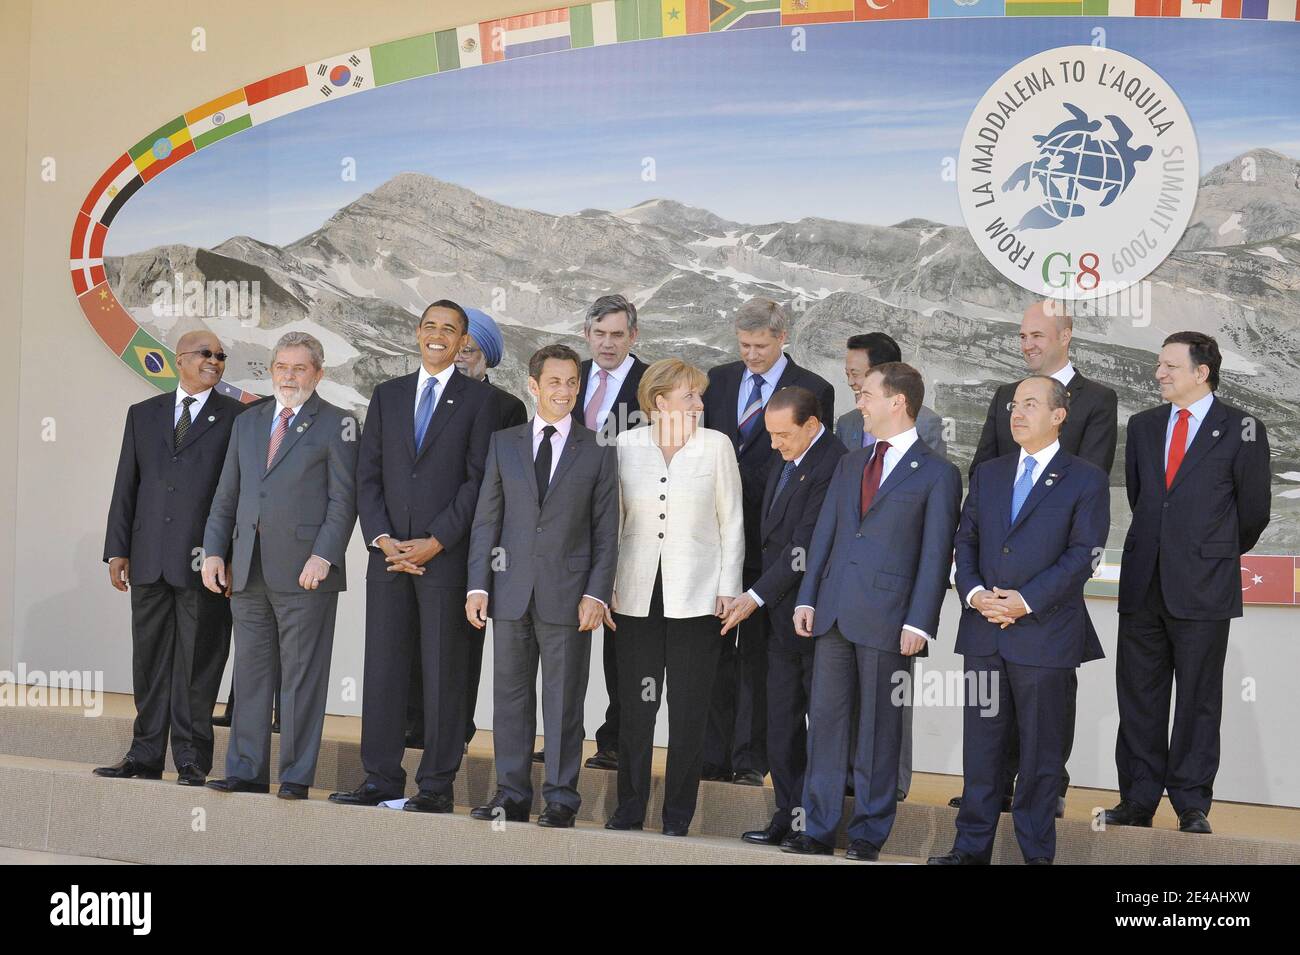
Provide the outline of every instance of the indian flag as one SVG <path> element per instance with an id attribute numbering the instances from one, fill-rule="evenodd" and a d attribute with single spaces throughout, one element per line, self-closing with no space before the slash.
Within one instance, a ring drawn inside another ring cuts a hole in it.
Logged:
<path id="1" fill-rule="evenodd" d="M 854 17 L 854 0 L 781 0 L 781 24 L 786 25 L 811 24 L 817 23 L 853 21 Z"/>
<path id="2" fill-rule="evenodd" d="M 479 23 L 482 62 L 487 63 L 545 53 L 570 49 L 569 13 L 567 8 L 558 8 L 537 13 L 486 21 Z"/>
<path id="3" fill-rule="evenodd" d="M 364 48 L 291 69 L 246 86 L 244 92 L 253 126 L 287 114 L 339 97 L 374 88 L 375 84 L 370 49 Z"/>
<path id="4" fill-rule="evenodd" d="M 252 122 L 243 87 L 242 87 L 186 113 L 184 117 L 196 149 L 201 149 L 210 144 L 251 126 Z"/>

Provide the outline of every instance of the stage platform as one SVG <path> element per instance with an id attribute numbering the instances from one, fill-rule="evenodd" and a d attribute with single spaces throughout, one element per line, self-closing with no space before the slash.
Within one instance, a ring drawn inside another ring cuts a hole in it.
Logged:
<path id="1" fill-rule="evenodd" d="M 468 809 L 487 800 L 495 789 L 490 732 L 480 732 L 471 745 L 456 783 L 454 815 L 430 815 L 332 805 L 324 800 L 331 790 L 353 788 L 361 779 L 358 718 L 328 717 L 314 789 L 306 803 L 178 786 L 171 765 L 162 781 L 100 779 L 89 770 L 118 761 L 129 747 L 134 709 L 129 695 L 108 694 L 102 716 L 87 719 L 78 708 L 0 707 L 0 846 L 14 851 L 0 860 L 26 862 L 32 852 L 140 863 L 214 863 L 809 864 L 851 865 L 841 856 L 808 859 L 740 842 L 739 833 L 765 824 L 774 807 L 772 788 L 705 782 L 689 838 L 669 838 L 658 833 L 664 752 L 656 751 L 655 788 L 645 833 L 617 833 L 602 829 L 616 802 L 615 772 L 583 769 L 580 785 L 584 802 L 574 830 L 544 830 L 531 823 L 489 824 L 469 818 Z M 1151 830 L 1093 828 L 1094 808 L 1115 805 L 1116 792 L 1072 788 L 1067 799 L 1067 817 L 1058 823 L 1058 864 L 1300 863 L 1300 810 L 1217 802 L 1211 816 L 1214 836 L 1179 834 L 1172 811 L 1164 804 Z M 918 773 L 883 854 L 882 863 L 915 863 L 951 847 L 956 812 L 945 803 L 961 789 L 959 777 Z M 1009 815 L 1002 816 L 994 863 L 1021 863 Z M 216 773 L 223 767 L 228 730 L 217 728 Z M 408 749 L 404 765 L 413 774 L 420 752 Z M 278 737 L 273 740 L 273 765 L 278 756 Z M 541 766 L 535 766 L 535 779 L 539 793 Z"/>

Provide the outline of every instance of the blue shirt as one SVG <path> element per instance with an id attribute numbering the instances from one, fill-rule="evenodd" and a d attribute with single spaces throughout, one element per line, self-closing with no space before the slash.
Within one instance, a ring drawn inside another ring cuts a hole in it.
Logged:
<path id="1" fill-rule="evenodd" d="M 1191 414 L 1187 421 L 1188 427 L 1187 444 L 1183 451 L 1190 447 L 1200 426 L 1214 401 L 1214 393 L 1211 392 L 1187 407 Z M 1167 465 L 1174 427 L 1178 419 L 1179 408 L 1171 403 L 1169 419 L 1167 425 L 1164 446 L 1164 459 L 1167 471 Z"/>
<path id="2" fill-rule="evenodd" d="M 741 420 L 747 405 L 753 386 L 753 379 L 760 376 L 765 383 L 762 393 L 762 399 L 764 407 L 775 391 L 777 385 L 789 362 L 788 358 L 783 353 L 780 357 L 766 373 L 756 376 L 746 368 L 739 391 L 736 418 L 737 423 Z"/>

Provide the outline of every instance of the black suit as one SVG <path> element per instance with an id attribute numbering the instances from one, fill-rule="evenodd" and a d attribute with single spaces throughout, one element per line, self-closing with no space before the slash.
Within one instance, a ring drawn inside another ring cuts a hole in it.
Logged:
<path id="1" fill-rule="evenodd" d="M 619 727 L 619 697 L 615 644 L 611 634 L 606 630 L 603 641 L 602 662 L 608 702 L 604 720 L 595 735 L 598 750 L 606 751 L 617 750 Z M 634 425 L 641 420 L 632 416 L 640 412 L 637 393 L 642 377 L 648 365 L 632 354 L 633 363 L 620 388 L 601 430 L 603 440 L 612 442 L 624 424 Z M 585 408 L 588 398 L 588 384 L 591 376 L 592 360 L 582 361 L 579 375 L 580 385 L 573 416 L 577 424 L 585 424 Z"/>
<path id="2" fill-rule="evenodd" d="M 1068 415 L 1059 435 L 1060 449 L 1095 465 L 1109 475 L 1116 455 L 1118 428 L 1117 394 L 1113 389 L 1085 377 L 1077 369 L 1066 388 L 1070 395 Z M 1000 385 L 991 401 L 979 443 L 968 472 L 972 476 L 978 466 L 988 460 L 1020 451 L 1011 433 L 1009 406 L 1019 381 Z M 1014 721 L 1007 734 L 1008 746 L 1005 761 L 1004 796 L 1011 799 L 1019 763 L 1019 735 Z M 1067 678 L 1072 686 L 1067 711 L 1065 760 L 1067 764 L 1072 748 L 1076 723 L 1075 695 L 1078 674 L 1071 670 Z M 1083 662 L 1102 658 L 1103 653 L 1096 635 L 1091 633 Z M 1060 796 L 1065 797 L 1070 779 L 1067 766 L 1062 776 Z"/>
<path id="3" fill-rule="evenodd" d="M 1125 464 L 1128 496 L 1134 515 L 1124 544 L 1119 593 L 1120 620 L 1116 675 L 1120 720 L 1116 751 L 1121 798 L 1153 811 L 1166 789 L 1175 811 L 1209 810 L 1219 758 L 1223 671 L 1230 619 L 1242 615 L 1240 557 L 1254 547 L 1269 521 L 1271 475 L 1268 441 L 1263 423 L 1215 397 L 1188 446 L 1171 486 L 1166 490 L 1165 442 L 1172 406 L 1164 405 L 1135 414 L 1128 423 Z M 1168 735 L 1171 683 L 1177 683 L 1172 735 Z"/>
<path id="4" fill-rule="evenodd" d="M 175 765 L 196 764 L 206 773 L 211 770 L 213 739 L 211 717 L 229 649 L 231 628 L 230 600 L 204 589 L 199 571 L 205 523 L 223 465 L 233 423 L 246 405 L 213 389 L 197 412 L 179 448 L 174 445 L 176 396 L 173 391 L 136 404 L 129 408 L 108 517 L 103 560 L 126 556 L 130 562 L 133 652 L 133 686 L 137 710 L 130 756 L 150 768 L 163 766 L 169 733 Z"/>
<path id="5" fill-rule="evenodd" d="M 485 375 L 483 381 L 489 384 L 496 390 L 501 412 L 497 431 L 523 424 L 531 418 L 527 407 L 521 399 L 497 385 L 491 383 Z"/>
<path id="6" fill-rule="evenodd" d="M 807 758 L 806 720 L 811 689 L 814 640 L 796 636 L 793 618 L 807 553 L 822 504 L 839 460 L 847 451 L 828 427 L 806 452 L 802 460 L 789 475 L 779 497 L 775 495 L 786 462 L 779 459 L 772 464 L 761 505 L 761 546 L 762 574 L 751 588 L 763 603 L 769 622 L 767 685 L 767 752 L 776 801 L 776 823 L 789 828 L 793 810 L 801 802 Z"/>
<path id="7" fill-rule="evenodd" d="M 471 639 L 464 611 L 469 531 L 483 475 L 489 439 L 501 420 L 496 388 L 453 372 L 438 399 L 420 449 L 413 440 L 418 372 L 381 383 L 374 389 L 360 443 L 357 468 L 357 503 L 362 532 L 370 553 L 367 581 L 365 679 L 361 756 L 367 782 L 396 797 L 404 791 L 406 776 L 401 764 L 414 644 L 420 643 L 425 721 L 424 754 L 416 776 L 420 791 L 450 795 L 463 750 L 466 720 L 466 677 Z M 425 564 L 423 576 L 389 572 L 383 550 L 371 545 L 384 534 L 400 540 L 433 536 L 444 549 Z"/>
<path id="8" fill-rule="evenodd" d="M 767 615 L 755 615 L 737 629 L 734 643 L 729 637 L 724 643 L 715 680 L 704 757 L 705 769 L 722 773 L 752 771 L 764 776 L 769 768 L 766 750 Z M 728 435 L 736 452 L 742 483 L 745 538 L 744 587 L 751 587 L 762 573 L 762 501 L 771 465 L 782 460 L 773 448 L 761 413 L 751 439 L 742 446 L 737 410 L 742 384 L 749 372 L 743 362 L 737 361 L 712 368 L 708 373 L 709 385 L 705 393 L 703 425 Z M 818 397 L 821 421 L 831 430 L 834 424 L 834 388 L 818 375 L 797 365 L 787 354 L 787 365 L 773 390 L 764 389 L 764 403 L 780 388 L 799 385 Z"/>

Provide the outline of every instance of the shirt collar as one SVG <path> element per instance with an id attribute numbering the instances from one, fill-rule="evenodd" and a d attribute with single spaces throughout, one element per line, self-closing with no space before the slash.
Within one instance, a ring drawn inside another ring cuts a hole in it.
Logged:
<path id="1" fill-rule="evenodd" d="M 273 417 L 278 417 L 286 407 L 277 397 L 275 411 Z M 296 418 L 305 402 L 291 408 L 292 412 L 291 418 Z"/>
<path id="2" fill-rule="evenodd" d="M 1214 392 L 1212 391 L 1187 407 L 1198 424 L 1203 421 L 1211 406 L 1214 400 Z M 1179 409 L 1178 406 L 1171 403 L 1170 410 L 1170 421 L 1176 421 Z"/>
<path id="3" fill-rule="evenodd" d="M 900 456 L 906 454 L 919 437 L 916 427 L 914 426 L 907 430 L 887 439 L 877 439 L 876 444 L 883 440 L 889 444 L 889 450 L 885 453 L 897 452 Z"/>
<path id="4" fill-rule="evenodd" d="M 553 425 L 556 429 L 561 441 L 567 441 L 573 418 L 571 415 L 566 415 Z M 535 441 L 538 439 L 544 428 L 549 424 L 539 415 L 534 415 L 532 422 L 532 433 Z"/>
<path id="5" fill-rule="evenodd" d="M 768 371 L 756 376 L 763 379 L 768 388 L 766 397 L 770 397 L 777 385 L 789 362 L 788 357 L 783 353 Z M 744 379 L 752 387 L 753 373 L 746 369 Z"/>
<path id="6" fill-rule="evenodd" d="M 438 382 L 438 396 L 444 392 L 450 378 L 456 371 L 454 363 L 449 365 L 436 375 L 431 375 L 423 365 L 420 366 L 416 392 L 417 398 L 422 394 L 428 378 L 436 378 Z"/>
<path id="7" fill-rule="evenodd" d="M 822 425 L 813 440 L 801 455 L 792 462 L 798 467 L 809 452 L 826 431 L 825 426 Z"/>
<path id="8" fill-rule="evenodd" d="M 1035 474 L 1041 473 L 1043 469 L 1055 456 L 1059 452 L 1060 446 L 1059 438 L 1046 447 L 1033 454 L 1036 463 L 1035 468 Z M 1019 456 L 1016 474 L 1018 475 L 1022 472 L 1025 460 L 1030 455 L 1022 446 Z"/>
<path id="9" fill-rule="evenodd" d="M 616 369 L 607 372 L 609 378 L 616 385 L 620 386 L 630 371 L 635 359 L 630 352 Z M 592 359 L 589 381 L 593 386 L 598 384 L 601 367 Z"/>
<path id="10" fill-rule="evenodd" d="M 1071 361 L 1067 360 L 1066 364 L 1060 369 L 1051 375 L 1050 377 L 1056 380 L 1064 386 L 1068 386 L 1075 375 L 1075 369 Z"/>
<path id="11" fill-rule="evenodd" d="M 213 389 L 209 388 L 192 395 L 188 395 L 183 388 L 177 386 L 175 394 L 175 406 L 180 407 L 185 397 L 190 397 L 194 398 L 196 404 L 201 405 L 205 402 L 210 395 Z"/>

